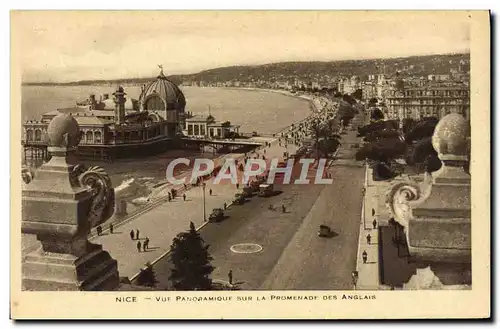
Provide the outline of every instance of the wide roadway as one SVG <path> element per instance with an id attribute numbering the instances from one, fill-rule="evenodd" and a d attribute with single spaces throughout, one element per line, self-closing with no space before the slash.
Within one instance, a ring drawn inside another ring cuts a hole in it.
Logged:
<path id="1" fill-rule="evenodd" d="M 212 263 L 216 268 L 212 275 L 213 280 L 228 281 L 227 273 L 232 269 L 234 282 L 239 289 L 247 290 L 264 289 L 269 290 L 334 289 L 352 289 L 351 271 L 355 270 L 362 199 L 363 168 L 346 159 L 352 158 L 352 151 L 348 143 L 356 140 L 355 133 L 351 131 L 343 137 L 345 142 L 340 153 L 345 160 L 341 165 L 334 165 L 328 170 L 332 173 L 333 185 L 280 185 L 283 194 L 267 198 L 253 197 L 244 205 L 230 207 L 226 213 L 229 217 L 221 223 L 210 223 L 201 229 L 200 233 L 205 242 L 210 245 L 209 251 L 214 259 Z M 166 256 L 153 266 L 161 287 L 168 288 L 168 279 L 171 265 Z M 253 243 L 262 247 L 261 251 L 254 253 L 236 253 L 230 250 L 231 246 L 242 243 Z M 322 224 L 329 225 L 336 234 L 331 238 L 322 238 L 317 235 L 318 227 Z M 269 204 L 278 209 L 285 204 L 286 213 L 276 210 L 269 210 Z"/>

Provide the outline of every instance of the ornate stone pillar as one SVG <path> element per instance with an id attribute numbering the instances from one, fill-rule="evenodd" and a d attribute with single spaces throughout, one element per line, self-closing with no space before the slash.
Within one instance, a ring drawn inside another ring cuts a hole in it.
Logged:
<path id="1" fill-rule="evenodd" d="M 442 162 L 441 169 L 433 173 L 432 178 L 429 174 L 423 184 L 409 183 L 400 183 L 394 186 L 388 193 L 388 205 L 392 212 L 396 221 L 404 227 L 407 244 L 411 260 L 416 263 L 418 269 L 415 275 L 410 279 L 407 288 L 424 289 L 457 289 L 470 287 L 471 281 L 471 228 L 470 175 L 464 171 L 464 166 L 467 162 L 470 139 L 470 128 L 466 120 L 460 114 L 449 114 L 440 120 L 435 129 L 432 139 L 432 144 Z"/>
<path id="2" fill-rule="evenodd" d="M 78 162 L 76 151 L 80 139 L 79 126 L 74 118 L 67 114 L 59 114 L 48 124 L 48 150 L 52 157 L 49 162 L 45 163 L 34 174 L 23 172 L 24 185 L 22 192 L 22 232 L 35 235 L 41 244 L 41 248 L 27 255 L 22 265 L 23 289 L 48 291 L 61 290 L 113 290 L 118 287 L 119 279 L 116 261 L 99 245 L 88 242 L 90 229 L 105 222 L 112 215 L 114 208 L 114 192 L 108 175 L 99 167 L 86 167 Z"/>

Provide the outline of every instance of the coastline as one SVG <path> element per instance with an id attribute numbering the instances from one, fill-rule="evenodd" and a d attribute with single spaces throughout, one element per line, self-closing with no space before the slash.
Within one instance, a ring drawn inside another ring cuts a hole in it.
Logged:
<path id="1" fill-rule="evenodd" d="M 310 111 L 306 117 L 291 124 L 282 128 L 279 130 L 273 133 L 273 135 L 277 135 L 282 133 L 290 129 L 292 125 L 297 125 L 303 122 L 308 120 L 313 114 L 321 111 L 322 109 L 318 108 L 314 101 L 316 96 L 312 96 L 303 94 L 297 95 L 285 90 L 272 89 L 251 87 L 209 87 L 212 88 L 218 88 L 232 90 L 238 90 L 258 92 L 267 92 L 279 94 L 290 97 L 303 100 L 308 101 L 309 105 L 309 109 Z"/>

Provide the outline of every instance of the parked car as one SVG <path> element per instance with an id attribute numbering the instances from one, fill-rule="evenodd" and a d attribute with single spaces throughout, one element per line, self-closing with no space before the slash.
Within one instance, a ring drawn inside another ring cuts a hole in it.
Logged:
<path id="1" fill-rule="evenodd" d="M 215 208 L 212 212 L 209 217 L 209 221 L 212 222 L 219 222 L 223 220 L 224 218 L 224 213 L 223 209 L 219 208 Z"/>
<path id="2" fill-rule="evenodd" d="M 273 195 L 273 184 L 261 184 L 259 187 L 259 194 L 257 194 L 261 197 L 268 197 L 272 195 Z"/>
<path id="3" fill-rule="evenodd" d="M 332 235 L 332 231 L 330 227 L 325 225 L 321 225 L 319 226 L 318 235 L 320 237 L 330 237 Z"/>
<path id="4" fill-rule="evenodd" d="M 256 190 L 250 186 L 244 186 L 243 189 L 243 193 L 242 193 L 245 198 L 247 197 L 251 197 L 253 196 L 253 192 Z"/>
<path id="5" fill-rule="evenodd" d="M 245 198 L 243 194 L 241 193 L 236 193 L 235 195 L 235 199 L 233 200 L 233 204 L 241 205 L 244 204 L 245 200 Z"/>

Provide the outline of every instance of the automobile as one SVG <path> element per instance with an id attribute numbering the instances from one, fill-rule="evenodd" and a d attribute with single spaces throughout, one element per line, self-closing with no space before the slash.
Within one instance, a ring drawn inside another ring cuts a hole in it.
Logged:
<path id="1" fill-rule="evenodd" d="M 318 235 L 320 237 L 330 237 L 332 235 L 332 231 L 330 227 L 326 225 L 321 225 L 319 226 Z"/>
<path id="2" fill-rule="evenodd" d="M 219 222 L 223 220 L 224 218 L 224 213 L 223 209 L 219 208 L 215 208 L 212 212 L 209 217 L 209 221 L 212 222 Z"/>
<path id="3" fill-rule="evenodd" d="M 273 184 L 261 184 L 259 187 L 259 191 L 258 195 L 261 197 L 268 197 L 272 195 L 273 195 Z"/>
<path id="4" fill-rule="evenodd" d="M 247 197 L 251 197 L 253 196 L 253 192 L 256 190 L 250 186 L 245 186 L 243 187 L 243 191 L 242 193 L 245 198 Z"/>
<path id="5" fill-rule="evenodd" d="M 281 161 L 277 164 L 277 168 L 285 168 L 287 167 L 287 163 L 283 161 Z"/>
<path id="6" fill-rule="evenodd" d="M 233 204 L 241 205 L 244 204 L 245 200 L 245 197 L 243 193 L 236 193 L 235 195 L 235 199 L 233 200 Z"/>

